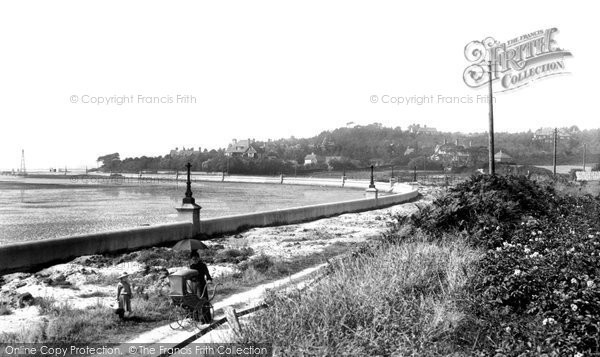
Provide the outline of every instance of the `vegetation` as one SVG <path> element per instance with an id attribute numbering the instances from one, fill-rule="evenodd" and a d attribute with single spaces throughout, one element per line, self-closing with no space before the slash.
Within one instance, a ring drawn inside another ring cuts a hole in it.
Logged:
<path id="1" fill-rule="evenodd" d="M 245 328 L 244 342 L 264 342 L 273 343 L 281 355 L 335 356 L 344 355 L 418 355 L 445 354 L 452 351 L 454 338 L 453 329 L 464 317 L 457 302 L 466 296 L 465 287 L 479 253 L 460 241 L 449 239 L 442 243 L 429 242 L 421 235 L 400 245 L 387 243 L 358 252 L 352 257 L 335 264 L 330 273 L 316 288 L 287 294 L 273 294 L 266 300 L 270 308 L 257 314 Z"/>
<path id="2" fill-rule="evenodd" d="M 274 343 L 283 354 L 328 355 L 401 355 L 556 356 L 583 356 L 600 352 L 600 286 L 600 196 L 570 194 L 581 191 L 560 183 L 560 190 L 516 176 L 485 176 L 481 175 L 457 186 L 410 218 L 399 218 L 379 246 L 366 248 L 331 269 L 331 273 L 311 290 L 285 295 L 272 295 L 269 301 L 271 308 L 262 312 L 250 321 L 243 340 Z"/>
<path id="3" fill-rule="evenodd" d="M 151 294 L 147 294 L 142 297 L 136 295 L 132 302 L 133 317 L 122 320 L 114 313 L 114 309 L 100 302 L 86 308 L 74 308 L 65 303 L 61 303 L 52 298 L 36 298 L 36 304 L 39 308 L 41 314 L 46 316 L 45 320 L 31 324 L 18 332 L 0 333 L 0 340 L 4 343 L 31 343 L 64 342 L 73 343 L 122 342 L 148 329 L 153 328 L 165 323 L 172 306 L 166 292 L 162 290 L 157 290 Z"/>
<path id="4" fill-rule="evenodd" d="M 424 162 L 427 168 L 439 168 L 440 163 L 427 160 L 434 154 L 435 147 L 445 141 L 452 142 L 458 139 L 469 157 L 467 165 L 471 168 L 480 168 L 485 166 L 487 161 L 487 137 L 486 133 L 474 134 L 448 133 L 438 132 L 431 135 L 415 134 L 399 127 L 393 128 L 384 127 L 378 123 L 350 128 L 341 128 L 323 132 L 311 138 L 289 138 L 265 142 L 257 141 L 253 145 L 263 151 L 263 157 L 259 159 L 232 157 L 225 157 L 225 149 L 196 151 L 190 155 L 186 155 L 126 158 L 121 160 L 118 153 L 101 156 L 96 159 L 103 163 L 100 171 L 113 172 L 132 172 L 166 170 L 183 170 L 185 163 L 190 162 L 194 171 L 222 172 L 226 171 L 232 174 L 302 174 L 331 169 L 339 171 L 365 168 L 374 163 L 400 166 L 412 169 L 415 165 L 420 169 Z M 496 149 L 510 154 L 518 164 L 551 165 L 553 146 L 548 140 L 534 140 L 534 133 L 530 132 L 520 133 L 495 133 Z M 563 129 L 570 134 L 570 138 L 558 141 L 558 164 L 580 164 L 583 153 L 583 143 L 588 144 L 587 157 L 588 162 L 595 163 L 600 162 L 600 129 L 580 131 L 577 127 Z M 322 159 L 318 164 L 304 167 L 304 156 L 314 153 Z M 323 160 L 326 156 L 335 157 L 327 165 Z"/>

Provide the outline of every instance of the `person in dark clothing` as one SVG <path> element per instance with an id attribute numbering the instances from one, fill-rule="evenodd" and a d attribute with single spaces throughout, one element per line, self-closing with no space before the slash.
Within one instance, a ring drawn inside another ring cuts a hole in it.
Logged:
<path id="1" fill-rule="evenodd" d="M 197 270 L 199 273 L 199 277 L 197 283 L 197 296 L 200 298 L 207 297 L 208 293 L 205 290 L 207 283 L 212 283 L 212 278 L 209 272 L 207 265 L 200 259 L 199 255 L 196 251 L 192 251 L 190 255 L 191 262 L 190 269 Z"/>

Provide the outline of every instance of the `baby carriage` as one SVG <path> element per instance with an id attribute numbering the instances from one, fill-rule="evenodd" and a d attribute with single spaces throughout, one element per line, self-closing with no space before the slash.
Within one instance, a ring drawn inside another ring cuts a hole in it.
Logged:
<path id="1" fill-rule="evenodd" d="M 204 287 L 204 291 L 199 295 L 197 290 L 199 275 L 198 271 L 190 269 L 183 269 L 174 273 L 169 276 L 171 303 L 173 307 L 169 317 L 169 324 L 172 329 L 183 328 L 199 328 L 200 325 L 211 323 L 214 310 L 211 302 L 216 293 L 216 285 L 213 290 L 212 296 L 208 297 L 207 286 Z"/>

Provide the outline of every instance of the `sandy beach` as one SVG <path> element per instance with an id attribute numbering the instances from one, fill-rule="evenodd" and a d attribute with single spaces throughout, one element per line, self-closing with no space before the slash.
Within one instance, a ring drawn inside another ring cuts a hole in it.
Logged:
<path id="1" fill-rule="evenodd" d="M 133 287 L 135 294 L 141 296 L 168 290 L 168 274 L 184 267 L 184 264 L 167 268 L 156 263 L 148 264 L 131 259 L 137 253 L 129 253 L 113 256 L 84 256 L 67 263 L 53 266 L 34 273 L 17 273 L 5 275 L 1 278 L 0 302 L 8 307 L 6 314 L 0 315 L 0 333 L 17 332 L 28 326 L 47 323 L 50 317 L 43 314 L 41 305 L 50 303 L 82 309 L 100 305 L 111 307 L 115 306 L 117 276 L 125 272 L 135 277 Z M 250 249 L 254 252 L 250 259 L 264 255 L 281 259 L 290 259 L 317 254 L 334 245 L 351 246 L 377 237 L 386 231 L 394 215 L 399 214 L 405 215 L 416 211 L 416 201 L 383 209 L 342 215 L 299 224 L 251 229 L 239 234 L 226 236 L 203 242 L 211 249 Z M 215 281 L 239 271 L 238 264 L 232 263 L 209 264 L 209 270 Z M 420 187 L 421 197 L 419 204 L 431 200 L 434 188 Z M 30 293 L 33 301 L 27 300 Z M 227 296 L 218 296 L 222 301 Z M 132 304 L 137 302 L 135 296 Z M 138 256 L 144 252 L 137 252 Z"/>

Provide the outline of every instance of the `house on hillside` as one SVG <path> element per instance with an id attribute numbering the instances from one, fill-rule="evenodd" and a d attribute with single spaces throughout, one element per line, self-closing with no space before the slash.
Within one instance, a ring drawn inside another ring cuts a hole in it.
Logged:
<path id="1" fill-rule="evenodd" d="M 422 128 L 419 124 L 413 124 L 408 126 L 408 131 L 411 133 L 419 135 L 419 134 L 424 135 L 430 135 L 437 134 L 437 129 L 432 127 L 428 127 L 425 124 Z"/>
<path id="2" fill-rule="evenodd" d="M 233 139 L 225 151 L 225 156 L 232 157 L 239 157 L 256 158 L 261 159 L 264 155 L 264 149 L 259 147 L 254 144 L 254 140 L 249 139 L 245 140 L 241 140 Z"/>
<path id="3" fill-rule="evenodd" d="M 322 157 L 318 157 L 320 156 L 314 154 L 314 151 L 313 153 L 306 155 L 304 159 L 304 165 L 307 166 L 311 165 L 315 165 L 324 161 Z"/>
<path id="4" fill-rule="evenodd" d="M 500 163 L 512 165 L 516 164 L 515 163 L 514 159 L 509 155 L 505 153 L 500 150 L 499 152 L 494 155 L 494 161 Z"/>
<path id="5" fill-rule="evenodd" d="M 545 128 L 540 128 L 534 132 L 533 140 L 538 141 L 550 142 L 554 140 L 554 129 L 549 127 Z M 571 140 L 571 133 L 565 128 L 561 128 L 557 130 L 557 136 L 559 140 Z"/>
<path id="6" fill-rule="evenodd" d="M 470 154 L 464 146 L 450 143 L 445 143 L 443 144 L 439 144 L 435 146 L 433 155 L 429 158 L 433 161 L 441 162 L 447 165 L 454 166 L 460 166 L 465 165 L 469 162 Z"/>

